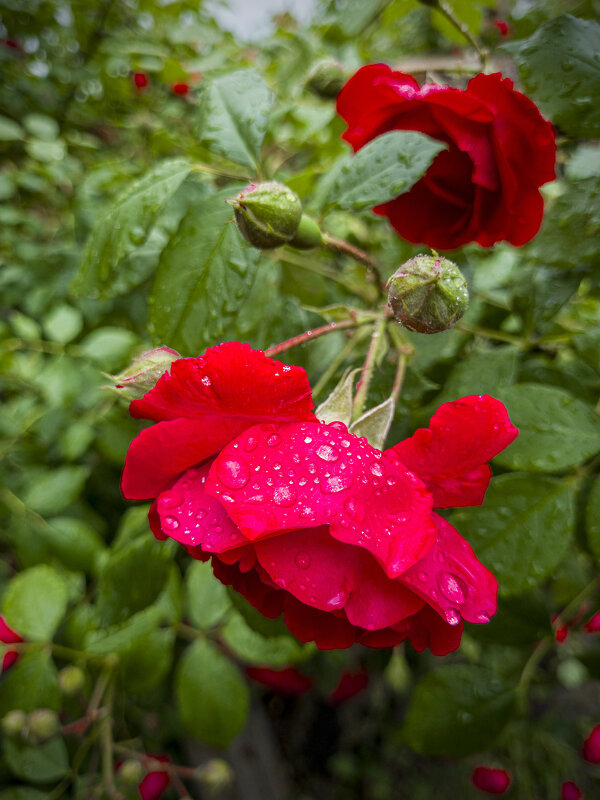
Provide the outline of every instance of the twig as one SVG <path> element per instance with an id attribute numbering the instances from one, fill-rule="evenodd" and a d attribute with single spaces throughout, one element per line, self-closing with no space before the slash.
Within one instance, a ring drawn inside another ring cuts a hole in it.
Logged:
<path id="1" fill-rule="evenodd" d="M 265 350 L 265 355 L 270 357 L 274 356 L 319 337 L 334 332 L 351 328 L 355 328 L 372 322 L 372 319 L 351 319 L 331 322 L 326 325 L 310 330 L 304 332 L 283 342 Z"/>
<path id="2" fill-rule="evenodd" d="M 361 375 L 356 394 L 354 399 L 353 406 L 352 418 L 356 419 L 361 416 L 367 398 L 370 385 L 374 370 L 377 352 L 381 338 L 384 333 L 387 320 L 387 315 L 382 313 L 373 328 L 371 339 L 362 369 Z"/>
<path id="3" fill-rule="evenodd" d="M 366 266 L 373 274 L 376 280 L 379 291 L 381 295 L 385 290 L 386 284 L 375 261 L 366 252 L 343 240 L 323 233 L 323 245 L 328 248 L 349 256 Z"/>
<path id="4" fill-rule="evenodd" d="M 433 6 L 436 9 L 459 31 L 475 49 L 479 58 L 482 70 L 486 70 L 487 52 L 483 49 L 464 23 L 456 17 L 452 8 L 443 0 L 438 0 L 437 4 Z"/>
<path id="5" fill-rule="evenodd" d="M 312 391 L 313 398 L 318 396 L 323 390 L 331 378 L 335 373 L 339 367 L 355 348 L 360 339 L 364 337 L 366 331 L 361 328 L 354 333 L 344 346 L 330 363 L 317 382 Z"/>

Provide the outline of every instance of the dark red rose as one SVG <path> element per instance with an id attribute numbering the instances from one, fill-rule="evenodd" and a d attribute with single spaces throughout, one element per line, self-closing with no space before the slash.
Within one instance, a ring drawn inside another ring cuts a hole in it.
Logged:
<path id="1" fill-rule="evenodd" d="M 250 666 L 246 668 L 246 674 L 253 680 L 263 685 L 276 692 L 292 696 L 297 696 L 306 693 L 312 688 L 313 682 L 312 678 L 301 673 L 294 667 L 289 667 L 282 669 L 274 669 L 262 667 L 254 667 Z"/>
<path id="2" fill-rule="evenodd" d="M 600 763 L 600 725 L 596 725 L 592 730 L 589 735 L 583 743 L 582 753 L 585 760 L 596 765 Z"/>
<path id="3" fill-rule="evenodd" d="M 132 416 L 153 419 L 157 424 L 142 431 L 129 447 L 122 480 L 123 494 L 130 499 L 155 499 L 148 518 L 157 538 L 174 538 L 199 560 L 211 558 L 215 576 L 241 593 L 268 618 L 283 614 L 286 625 L 302 642 L 314 641 L 322 649 L 345 648 L 356 642 L 386 648 L 407 639 L 420 651 L 428 647 L 438 656 L 454 650 L 461 643 L 462 619 L 483 624 L 495 613 L 497 582 L 454 527 L 432 509 L 481 503 L 492 473 L 486 463 L 517 436 L 502 403 L 488 396 L 473 396 L 440 406 L 428 427 L 383 453 L 336 422 L 326 425 L 314 419 L 309 382 L 303 369 L 284 365 L 242 344 L 233 342 L 209 349 L 203 357 L 175 360 L 153 389 L 129 405 Z"/>
<path id="4" fill-rule="evenodd" d="M 510 785 L 511 779 L 508 773 L 504 769 L 484 767 L 476 767 L 472 775 L 472 781 L 476 788 L 484 792 L 491 794 L 503 794 Z"/>
<path id="5" fill-rule="evenodd" d="M 541 185 L 554 179 L 555 143 L 551 125 L 543 119 L 533 102 L 513 88 L 513 83 L 499 74 L 478 75 L 470 80 L 465 90 L 431 84 L 418 85 L 412 77 L 381 64 L 362 67 L 342 89 L 337 101 L 338 112 L 349 125 L 344 137 L 357 150 L 376 137 L 391 130 L 412 130 L 421 132 L 446 143 L 449 148 L 438 154 L 424 177 L 408 192 L 373 210 L 387 217 L 401 236 L 413 243 L 423 243 L 437 249 L 453 249 L 474 241 L 486 248 L 503 239 L 518 247 L 530 240 L 539 230 L 543 212 L 543 201 L 539 191 Z"/>
<path id="6" fill-rule="evenodd" d="M 583 793 L 575 783 L 571 781 L 567 781 L 562 784 L 561 791 L 561 796 L 562 800 L 579 800 L 583 797 Z"/>
<path id="7" fill-rule="evenodd" d="M 143 72 L 135 72 L 133 75 L 133 82 L 136 89 L 141 90 L 145 89 L 149 84 L 149 79 L 147 74 Z"/>
<path id="8" fill-rule="evenodd" d="M 0 616 L 0 643 L 5 644 L 11 644 L 23 642 L 23 638 L 8 625 L 5 620 L 4 617 Z M 19 656 L 18 650 L 6 649 L 4 653 L 0 672 L 4 672 L 12 666 L 18 660 Z"/>
<path id="9" fill-rule="evenodd" d="M 171 85 L 171 89 L 174 94 L 180 96 L 186 96 L 188 93 L 190 88 L 188 84 L 184 82 L 178 82 Z"/>
<path id="10" fill-rule="evenodd" d="M 365 669 L 360 669 L 357 671 L 345 671 L 341 676 L 337 686 L 330 694 L 329 699 L 333 705 L 339 705 L 364 691 L 368 687 L 369 677 Z"/>

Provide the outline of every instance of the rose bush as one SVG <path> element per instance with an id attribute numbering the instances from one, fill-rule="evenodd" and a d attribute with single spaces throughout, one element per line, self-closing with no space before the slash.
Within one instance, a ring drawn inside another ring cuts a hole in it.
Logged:
<path id="1" fill-rule="evenodd" d="M 398 233 L 408 241 L 442 249 L 453 249 L 473 241 L 487 248 L 502 239 L 520 247 L 538 232 L 542 220 L 543 202 L 538 187 L 554 178 L 555 145 L 552 125 L 543 119 L 534 103 L 521 93 L 514 90 L 512 81 L 497 74 L 474 76 L 463 91 L 449 86 L 424 83 L 421 88 L 411 76 L 392 70 L 383 63 L 362 67 L 342 89 L 337 102 L 338 112 L 349 125 L 343 136 L 356 151 L 376 137 L 391 130 L 415 130 L 447 143 L 447 149 L 438 154 L 426 174 L 409 191 L 375 209 L 377 213 L 387 216 Z"/>
<path id="2" fill-rule="evenodd" d="M 495 613 L 497 582 L 452 525 L 432 509 L 481 504 L 491 475 L 487 462 L 517 436 L 502 403 L 488 396 L 473 396 L 440 406 L 428 427 L 383 453 L 349 432 L 343 423 L 322 424 L 312 413 L 311 390 L 303 368 L 286 366 L 243 344 L 232 342 L 209 349 L 202 357 L 176 360 L 150 391 L 130 404 L 131 415 L 156 421 L 132 442 L 123 471 L 122 490 L 127 499 L 155 499 L 148 518 L 156 537 L 177 539 L 198 560 L 211 558 L 215 576 L 244 595 L 265 616 L 274 618 L 283 613 L 287 627 L 303 642 L 314 641 L 322 649 L 350 647 L 356 641 L 375 647 L 388 647 L 408 638 L 416 649 L 445 654 L 459 646 L 463 619 L 483 624 Z"/>

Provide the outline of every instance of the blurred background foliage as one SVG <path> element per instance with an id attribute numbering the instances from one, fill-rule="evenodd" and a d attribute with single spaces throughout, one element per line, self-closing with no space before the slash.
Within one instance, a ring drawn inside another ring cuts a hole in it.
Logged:
<path id="1" fill-rule="evenodd" d="M 259 1 L 237 13 L 235 34 L 225 28 L 231 18 L 217 3 L 138 0 L 0 0 L 0 326 L 1 614 L 24 639 L 17 662 L 0 678 L 0 714 L 44 708 L 59 712 L 64 734 L 43 740 L 5 735 L 0 764 L 0 800 L 110 796 L 115 764 L 151 753 L 167 754 L 182 769 L 170 773 L 170 796 L 183 796 L 182 778 L 193 797 L 355 799 L 476 797 L 468 778 L 476 763 L 503 766 L 514 776 L 507 798 L 558 799 L 562 780 L 576 780 L 592 798 L 600 792 L 600 773 L 580 759 L 581 740 L 600 717 L 600 638 L 581 626 L 598 609 L 597 566 L 600 553 L 599 419 L 600 345 L 598 52 L 598 0 L 452 0 L 453 11 L 491 52 L 489 68 L 512 76 L 556 123 L 559 146 L 557 181 L 543 188 L 548 208 L 541 233 L 526 247 L 465 248 L 452 255 L 470 280 L 472 304 L 461 325 L 439 336 L 406 335 L 414 349 L 390 436 L 392 443 L 424 423 L 441 402 L 472 393 L 491 393 L 505 401 L 522 436 L 495 461 L 495 481 L 482 508 L 454 512 L 456 523 L 500 581 L 500 611 L 488 626 L 467 626 L 460 650 L 443 660 L 405 648 L 319 653 L 265 620 L 214 580 L 208 567 L 149 535 L 145 507 L 124 503 L 118 486 L 124 455 L 140 424 L 104 385 L 142 351 L 163 343 L 191 356 L 224 339 L 240 339 L 262 349 L 376 299 L 365 268 L 335 253 L 282 250 L 259 254 L 240 243 L 227 205 L 208 201 L 233 194 L 257 174 L 252 156 L 219 115 L 218 97 L 233 70 L 252 69 L 241 105 L 255 109 L 252 133 L 261 176 L 284 181 L 319 215 L 318 181 L 347 150 L 334 102 L 309 92 L 305 83 L 316 60 L 337 58 L 348 75 L 363 64 L 381 60 L 423 78 L 460 85 L 479 69 L 463 38 L 440 14 L 415 0 L 320 0 L 301 10 L 302 24 L 283 9 L 271 24 Z M 401 241 L 381 217 L 335 210 L 324 215 L 327 231 L 371 252 L 387 275 L 418 250 Z M 306 367 L 321 401 L 347 368 L 362 363 L 367 338 L 339 332 L 307 344 L 283 357 Z M 313 684 L 302 697 L 250 686 L 244 667 L 284 668 L 293 663 Z M 388 396 L 395 366 L 384 351 L 372 387 L 372 406 Z M 368 689 L 345 704 L 333 692 L 343 674 L 368 676 Z M 137 777 L 117 768 L 115 780 L 120 796 L 137 797 Z M 82 685 L 71 693 L 63 670 L 72 663 L 83 669 Z M 214 238 L 217 257 L 197 263 Z M 507 22 L 507 36 L 493 23 Z"/>

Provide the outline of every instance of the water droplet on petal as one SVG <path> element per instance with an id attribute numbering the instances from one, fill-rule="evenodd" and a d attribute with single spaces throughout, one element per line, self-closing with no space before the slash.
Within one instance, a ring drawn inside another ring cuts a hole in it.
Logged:
<path id="1" fill-rule="evenodd" d="M 167 516 L 162 522 L 162 526 L 165 530 L 169 531 L 176 530 L 179 526 L 179 522 L 175 517 Z"/>
<path id="2" fill-rule="evenodd" d="M 238 489 L 242 488 L 248 483 L 249 477 L 249 471 L 245 462 L 238 459 L 230 458 L 223 460 L 217 460 L 217 476 L 222 483 L 229 488 L 234 489 Z"/>
<path id="3" fill-rule="evenodd" d="M 273 492 L 273 502 L 280 507 L 287 507 L 292 506 L 295 502 L 297 497 L 297 493 L 293 486 L 277 486 Z"/>
<path id="4" fill-rule="evenodd" d="M 207 515 L 207 511 L 204 509 L 199 509 L 196 513 L 195 518 L 196 516 L 196 520 L 200 521 L 204 519 Z"/>
<path id="5" fill-rule="evenodd" d="M 373 475 L 379 477 L 383 476 L 383 470 L 382 465 L 377 462 L 375 462 L 371 464 L 370 470 Z"/>
<path id="6" fill-rule="evenodd" d="M 258 437 L 251 435 L 246 440 L 244 444 L 244 450 L 247 452 L 251 452 L 257 448 L 258 444 Z"/>
<path id="7" fill-rule="evenodd" d="M 315 453 L 317 457 L 324 461 L 329 462 L 334 462 L 338 460 L 340 456 L 340 454 L 337 448 L 331 445 L 327 444 L 322 444 L 316 449 Z"/>
<path id="8" fill-rule="evenodd" d="M 438 576 L 437 582 L 442 595 L 450 602 L 459 606 L 465 603 L 467 589 L 463 581 L 455 575 L 449 572 L 442 571 Z"/>
<path id="9" fill-rule="evenodd" d="M 345 604 L 348 596 L 346 592 L 340 592 L 328 600 L 326 604 L 327 608 L 333 609 L 337 609 L 342 608 Z"/>
<path id="10" fill-rule="evenodd" d="M 278 434 L 274 433 L 267 438 L 267 442 L 268 446 L 274 447 L 278 445 L 281 440 L 281 438 Z"/>
<path id="11" fill-rule="evenodd" d="M 302 551 L 297 553 L 295 557 L 295 562 L 296 566 L 300 569 L 308 569 L 311 563 L 311 556 L 306 552 Z"/>
<path id="12" fill-rule="evenodd" d="M 325 494 L 333 494 L 344 490 L 350 487 L 353 482 L 352 474 L 343 474 L 341 475 L 335 475 L 324 478 L 320 486 L 321 491 Z"/>
<path id="13" fill-rule="evenodd" d="M 445 617 L 448 624 L 452 626 L 456 626 L 460 623 L 461 619 L 460 613 L 454 608 L 448 608 L 445 612 Z"/>

